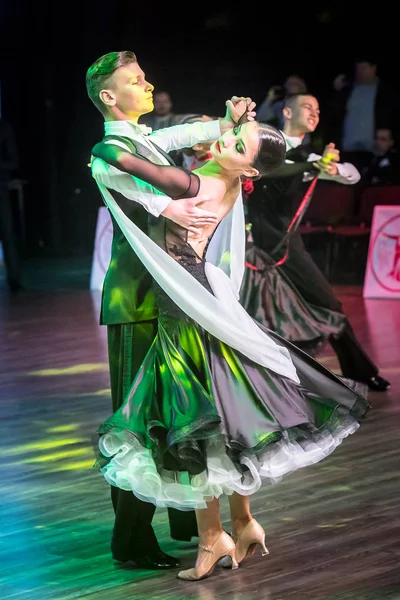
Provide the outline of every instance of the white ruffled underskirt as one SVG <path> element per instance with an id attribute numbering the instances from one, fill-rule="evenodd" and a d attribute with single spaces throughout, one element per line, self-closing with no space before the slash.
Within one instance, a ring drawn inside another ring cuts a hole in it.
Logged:
<path id="1" fill-rule="evenodd" d="M 103 457 L 111 457 L 106 466 L 102 467 L 101 471 L 108 483 L 121 489 L 131 491 L 140 499 L 154 504 L 159 507 L 171 507 L 181 510 L 204 509 L 207 502 L 224 494 L 229 495 L 236 492 L 242 495 L 251 495 L 258 491 L 263 483 L 277 483 L 286 475 L 300 468 L 312 465 L 322 460 L 332 453 L 348 435 L 353 434 L 359 427 L 359 422 L 349 416 L 331 431 L 327 427 L 312 435 L 311 439 L 296 441 L 283 437 L 280 441 L 270 443 L 263 453 L 261 462 L 253 452 L 245 451 L 240 455 L 240 462 L 244 469 L 244 474 L 239 471 L 226 453 L 226 449 L 222 435 L 206 441 L 207 470 L 198 475 L 190 475 L 186 472 L 164 470 L 158 471 L 150 450 L 144 447 L 132 433 L 121 430 L 112 430 L 101 437 L 98 444 Z"/>

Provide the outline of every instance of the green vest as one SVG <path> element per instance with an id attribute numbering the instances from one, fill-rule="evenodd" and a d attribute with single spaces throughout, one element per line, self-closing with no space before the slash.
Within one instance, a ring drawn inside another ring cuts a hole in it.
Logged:
<path id="1" fill-rule="evenodd" d="M 132 248 L 112 216 L 110 214 L 113 225 L 113 236 L 110 262 L 103 283 L 100 317 L 100 325 L 112 325 L 144 321 L 158 318 L 158 311 L 152 285 L 152 278 Z M 139 204 L 126 198 L 116 190 L 108 189 L 111 194 L 123 211 L 144 233 L 148 234 L 148 225 L 149 213 Z M 109 139 L 120 139 L 134 152 L 145 158 L 137 149 L 133 140 L 120 136 L 105 136 Z"/>

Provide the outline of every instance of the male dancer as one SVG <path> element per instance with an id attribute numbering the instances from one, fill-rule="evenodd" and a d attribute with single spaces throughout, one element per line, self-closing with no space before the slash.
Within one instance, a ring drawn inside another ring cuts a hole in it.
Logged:
<path id="1" fill-rule="evenodd" d="M 332 159 L 325 163 L 320 156 L 312 153 L 302 142 L 306 134 L 314 132 L 319 122 L 319 104 L 314 96 L 307 94 L 297 94 L 286 100 L 283 110 L 284 122 L 283 132 L 286 138 L 288 151 L 285 164 L 270 175 L 256 182 L 248 207 L 249 221 L 252 225 L 252 237 L 255 246 L 270 254 L 283 237 L 293 217 L 294 198 L 299 195 L 304 180 L 312 174 L 344 184 L 355 184 L 360 180 L 360 174 L 352 164 L 339 162 L 339 151 L 330 143 L 325 150 L 332 154 Z M 279 267 L 301 295 L 305 301 L 317 307 L 326 308 L 343 314 L 342 306 L 329 284 L 305 248 L 300 234 L 296 231 L 289 240 L 289 250 L 287 260 Z M 367 384 L 371 390 L 386 391 L 390 386 L 389 382 L 379 376 L 377 368 L 361 347 L 347 319 L 345 326 L 340 334 L 330 336 L 329 340 L 338 357 L 343 376 Z M 243 299 L 249 294 L 243 293 Z"/>
<path id="2" fill-rule="evenodd" d="M 86 82 L 88 95 L 105 119 L 105 142 L 112 140 L 132 152 L 136 152 L 157 164 L 167 164 L 172 161 L 165 152 L 193 146 L 197 142 L 217 139 L 223 131 L 234 126 L 241 115 L 235 115 L 235 96 L 227 104 L 227 113 L 224 119 L 203 123 L 187 124 L 160 130 L 152 134 L 150 128 L 138 124 L 139 117 L 153 110 L 153 85 L 148 82 L 133 52 L 110 52 L 95 61 L 87 71 Z M 114 232 L 110 264 L 104 280 L 100 323 L 107 325 L 112 402 L 114 411 L 120 406 L 156 334 L 157 324 L 157 312 L 151 277 L 130 246 L 117 224 L 113 221 Z M 201 209 L 196 205 L 207 199 L 200 197 L 173 201 L 146 183 L 95 159 L 92 163 L 92 173 L 95 180 L 108 188 L 120 206 L 133 222 L 146 233 L 149 213 L 156 217 L 161 214 L 193 232 L 200 226 L 218 220 L 213 213 Z M 133 560 L 137 566 L 154 569 L 178 567 L 178 560 L 161 552 L 151 524 L 155 509 L 153 504 L 138 500 L 134 494 L 113 486 L 111 491 L 115 517 L 111 547 L 114 558 L 120 561 Z M 169 509 L 171 536 L 175 539 L 190 541 L 191 537 L 198 535 L 194 511 L 184 513 Z M 254 118 L 253 103 L 248 99 L 248 119 Z"/>

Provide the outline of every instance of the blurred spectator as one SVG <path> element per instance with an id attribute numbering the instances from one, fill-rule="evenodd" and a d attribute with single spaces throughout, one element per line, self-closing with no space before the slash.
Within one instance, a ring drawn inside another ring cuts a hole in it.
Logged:
<path id="1" fill-rule="evenodd" d="M 13 213 L 9 191 L 9 185 L 14 171 L 18 168 L 19 164 L 16 142 L 13 129 L 10 123 L 0 117 L 0 237 L 2 244 L 7 283 L 10 291 L 17 292 L 22 288 L 20 279 L 21 273 L 18 243 L 13 216 Z"/>
<path id="2" fill-rule="evenodd" d="M 178 115 L 173 112 L 173 105 L 170 94 L 165 91 L 158 91 L 153 93 L 154 110 L 150 113 L 140 117 L 140 123 L 151 127 L 153 131 L 174 125 L 179 124 L 182 115 Z"/>
<path id="3" fill-rule="evenodd" d="M 395 142 L 391 130 L 387 128 L 382 128 L 376 130 L 373 151 L 373 156 L 370 163 L 362 173 L 362 177 L 363 183 L 367 185 L 376 184 L 400 185 L 400 155 L 395 146 Z"/>
<path id="4" fill-rule="evenodd" d="M 176 153 L 175 162 L 180 165 L 191 171 L 200 167 L 211 158 L 210 149 L 213 142 L 205 142 L 201 143 L 197 143 L 191 148 L 184 149 Z M 208 122 L 216 119 L 207 115 L 191 114 L 182 118 L 180 122 L 181 123 Z"/>
<path id="5" fill-rule="evenodd" d="M 287 77 L 282 85 L 273 85 L 269 90 L 266 97 L 259 107 L 258 106 L 256 117 L 258 121 L 268 123 L 280 129 L 283 128 L 284 121 L 282 111 L 284 105 L 285 99 L 293 95 L 301 93 L 307 93 L 308 89 L 304 79 L 296 74 L 292 74 Z"/>
<path id="6" fill-rule="evenodd" d="M 399 112 L 399 94 L 377 76 L 377 62 L 371 58 L 362 56 L 355 60 L 354 73 L 351 77 L 341 74 L 336 77 L 333 83 L 333 92 L 328 100 L 326 108 L 326 140 L 332 141 L 341 148 L 342 160 L 352 162 L 362 172 L 372 159 L 373 155 L 375 130 L 383 128 L 390 128 L 396 140 L 398 134 Z"/>

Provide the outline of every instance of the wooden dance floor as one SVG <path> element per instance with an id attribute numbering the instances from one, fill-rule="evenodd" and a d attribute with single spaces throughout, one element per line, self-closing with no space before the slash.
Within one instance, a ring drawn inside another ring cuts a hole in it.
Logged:
<path id="1" fill-rule="evenodd" d="M 27 290 L 11 297 L 3 286 L 0 290 L 0 408 L 1 423 L 0 454 L 1 497 L 0 560 L 0 600 L 215 600 L 371 600 L 400 599 L 400 301 L 362 300 L 361 288 L 342 287 L 337 290 L 358 336 L 393 387 L 388 393 L 370 393 L 372 409 L 362 427 L 326 460 L 290 475 L 278 485 L 264 487 L 252 500 L 253 513 L 267 531 L 268 557 L 258 555 L 234 572 L 217 569 L 211 577 L 199 582 L 178 581 L 175 571 L 146 571 L 119 566 L 110 556 L 109 544 L 113 518 L 108 485 L 93 467 L 94 455 L 92 436 L 100 422 L 109 415 L 111 407 L 106 346 L 106 329 L 98 326 L 100 292 L 90 292 L 85 285 L 68 285 L 59 273 L 69 265 L 55 267 L 47 284 L 41 285 L 40 273 L 31 272 Z M 154 523 L 163 550 L 181 558 L 183 569 L 193 565 L 196 554 L 195 543 L 178 543 L 170 539 L 165 510 L 157 510 Z M 328 347 L 320 359 L 334 371 L 339 365 Z M 229 530 L 226 498 L 222 503 L 225 528 Z"/>

